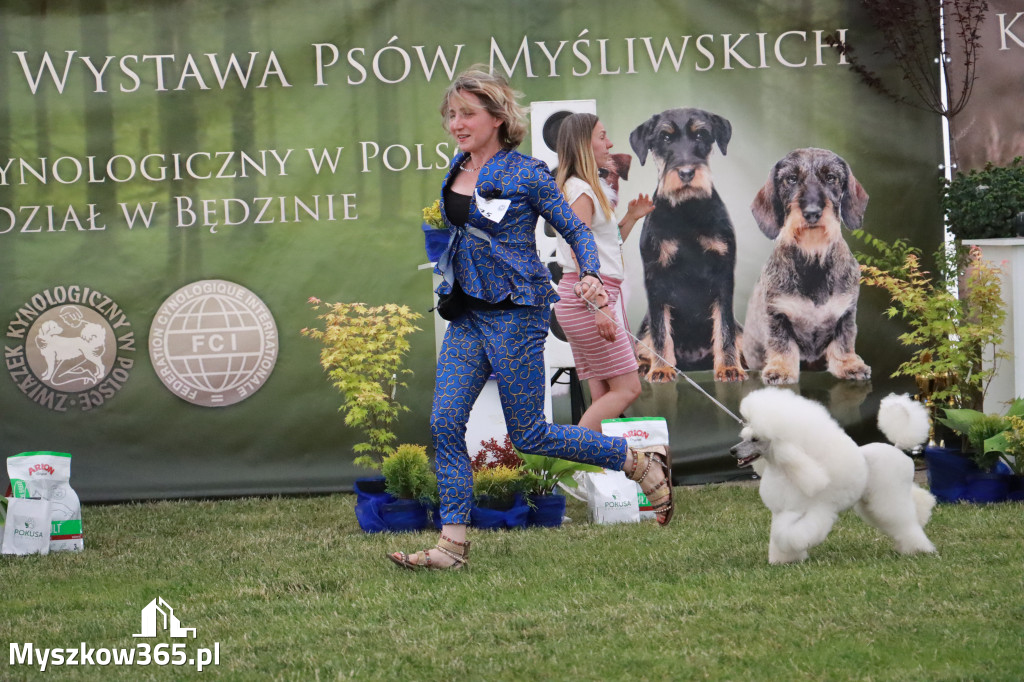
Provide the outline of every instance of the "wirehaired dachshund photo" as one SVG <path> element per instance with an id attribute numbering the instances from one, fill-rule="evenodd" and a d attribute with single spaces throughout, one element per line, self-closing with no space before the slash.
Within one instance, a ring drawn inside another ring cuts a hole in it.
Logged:
<path id="1" fill-rule="evenodd" d="M 725 205 L 713 185 L 708 160 L 715 144 L 724 156 L 732 134 L 731 122 L 721 116 L 694 108 L 675 108 L 656 114 L 633 131 L 628 139 L 642 166 L 650 153 L 657 170 L 657 185 L 653 195 L 655 207 L 645 220 L 639 240 L 649 310 L 640 327 L 641 344 L 637 350 L 641 373 L 648 382 L 668 382 L 677 378 L 672 363 L 680 370 L 714 370 L 715 381 L 740 381 L 747 377 L 740 363 L 739 329 L 733 310 L 736 246 L 735 233 Z"/>
<path id="2" fill-rule="evenodd" d="M 854 351 L 857 332 L 856 318 L 860 274 L 859 267 L 841 232 L 841 224 L 852 230 L 860 228 L 869 197 L 843 158 L 828 149 L 804 148 L 790 152 L 774 166 L 767 182 L 757 194 L 750 209 L 760 229 L 775 244 L 749 299 L 744 328 L 744 359 L 749 370 L 760 370 L 763 384 L 792 384 L 798 382 L 801 366 L 808 370 L 825 369 L 837 378 L 848 380 L 868 380 L 872 371 Z"/>

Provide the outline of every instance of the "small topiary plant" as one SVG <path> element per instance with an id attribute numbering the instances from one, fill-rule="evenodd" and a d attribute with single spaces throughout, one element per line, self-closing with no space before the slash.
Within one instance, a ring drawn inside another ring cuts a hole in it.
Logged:
<path id="1" fill-rule="evenodd" d="M 498 507 L 510 504 L 517 493 L 522 491 L 523 482 L 522 469 L 505 466 L 495 466 L 478 470 L 473 473 L 473 490 L 475 499 L 479 502 Z"/>
<path id="2" fill-rule="evenodd" d="M 431 499 L 438 484 L 424 446 L 410 444 L 401 444 L 381 461 L 381 472 L 385 479 L 385 491 L 395 497 L 402 499 Z"/>

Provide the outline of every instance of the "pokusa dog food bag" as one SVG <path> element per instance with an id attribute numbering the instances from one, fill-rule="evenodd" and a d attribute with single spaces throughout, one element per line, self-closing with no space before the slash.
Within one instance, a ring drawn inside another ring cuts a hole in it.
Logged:
<path id="1" fill-rule="evenodd" d="M 589 518 L 592 523 L 601 524 L 609 524 L 640 521 L 639 505 L 634 482 L 628 479 L 623 472 L 606 470 L 599 473 L 587 472 L 579 472 L 582 479 L 580 486 L 587 500 Z"/>
<path id="2" fill-rule="evenodd" d="M 23 453 L 9 457 L 7 461 L 8 474 L 11 481 L 12 496 L 17 499 L 40 498 L 49 502 L 51 523 L 49 551 L 81 551 L 84 547 L 81 507 L 78 496 L 70 485 L 71 454 L 40 451 Z"/>
<path id="3" fill-rule="evenodd" d="M 6 496 L 5 497 L 0 498 L 0 551 L 2 551 L 6 522 L 6 517 L 9 500 Z"/>
<path id="4" fill-rule="evenodd" d="M 639 417 L 635 418 L 607 419 L 602 421 L 602 432 L 606 435 L 626 438 L 630 447 L 642 447 L 660 445 L 669 446 L 669 435 L 666 419 L 659 417 Z M 635 483 L 638 499 L 640 520 L 657 518 L 646 496 L 642 491 L 638 483 Z"/>
<path id="5" fill-rule="evenodd" d="M 13 498 L 8 501 L 8 508 L 1 553 L 15 555 L 46 554 L 50 551 L 49 531 L 50 505 L 48 500 Z"/>

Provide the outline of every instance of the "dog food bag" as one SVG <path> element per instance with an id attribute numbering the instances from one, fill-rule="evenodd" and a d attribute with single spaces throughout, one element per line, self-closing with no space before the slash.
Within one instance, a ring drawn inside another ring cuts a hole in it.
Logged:
<path id="1" fill-rule="evenodd" d="M 639 417 L 633 418 L 610 419 L 602 421 L 602 431 L 605 435 L 622 437 L 626 438 L 630 447 L 641 447 L 659 445 L 669 446 L 669 437 L 666 419 L 659 417 Z M 637 482 L 635 483 L 638 499 L 640 519 L 653 519 L 657 516 L 652 510 L 649 501 Z"/>
<path id="2" fill-rule="evenodd" d="M 48 554 L 50 550 L 50 505 L 47 500 L 41 499 L 12 498 L 8 500 L 8 508 L 1 553 L 15 555 Z"/>
<path id="3" fill-rule="evenodd" d="M 635 483 L 626 477 L 623 472 L 607 470 L 599 473 L 583 472 L 581 485 L 587 501 L 590 521 L 599 524 L 608 524 L 640 521 Z"/>
<path id="4" fill-rule="evenodd" d="M 41 451 L 21 453 L 8 458 L 8 472 L 14 499 L 40 498 L 49 502 L 51 518 L 50 551 L 81 551 L 84 547 L 81 507 L 78 496 L 70 485 L 71 454 Z"/>
<path id="5" fill-rule="evenodd" d="M 3 496 L 0 500 L 0 552 L 2 552 L 5 528 L 7 508 L 8 506 L 9 498 Z"/>

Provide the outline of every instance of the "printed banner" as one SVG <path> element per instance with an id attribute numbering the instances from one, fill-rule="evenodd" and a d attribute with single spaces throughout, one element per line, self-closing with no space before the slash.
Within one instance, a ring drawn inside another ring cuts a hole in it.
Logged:
<path id="1" fill-rule="evenodd" d="M 757 371 L 741 382 L 715 380 L 721 330 L 771 334 L 754 303 L 787 282 L 760 275 L 789 219 L 773 208 L 787 196 L 774 167 L 796 149 L 821 149 L 789 157 L 793 179 L 810 170 L 847 220 L 885 238 L 899 236 L 930 250 L 943 229 L 935 194 L 942 148 L 937 117 L 890 102 L 866 88 L 825 40 L 829 34 L 870 43 L 870 26 L 854 1 L 791 4 L 734 0 L 699 3 L 516 0 L 496 5 L 475 0 L 280 2 L 107 0 L 82 8 L 7 1 L 0 13 L 0 233 L 0 313 L 7 378 L 0 381 L 1 439 L 9 453 L 47 449 L 75 455 L 75 487 L 83 501 L 343 490 L 366 471 L 352 466 L 352 445 L 364 438 L 343 424 L 337 395 L 318 365 L 319 346 L 299 332 L 315 321 L 307 299 L 403 303 L 424 314 L 406 365 L 415 372 L 398 398 L 410 407 L 397 424 L 399 442 L 426 444 L 435 352 L 430 271 L 426 269 L 420 211 L 437 197 L 446 168 L 457 151 L 439 120 L 440 96 L 455 74 L 479 62 L 505 74 L 526 101 L 592 100 L 618 152 L 631 160 L 619 186 L 622 199 L 671 191 L 681 176 L 659 176 L 676 152 L 662 124 L 681 130 L 699 116 L 715 131 L 700 173 L 719 201 L 719 229 L 735 241 L 735 265 L 707 278 L 702 270 L 725 241 L 708 238 L 703 253 L 673 253 L 674 232 L 692 228 L 671 215 L 653 216 L 624 243 L 628 316 L 633 329 L 664 346 L 666 321 L 673 346 L 694 356 L 685 372 L 730 410 L 762 383 Z M 873 434 L 876 403 L 898 385 L 888 376 L 904 357 L 882 295 L 865 290 L 845 314 L 851 372 L 845 379 L 819 366 L 796 370 L 794 390 L 825 403 L 856 437 Z M 734 475 L 727 450 L 738 439 L 738 424 L 672 370 L 647 357 L 643 393 L 628 416 L 662 416 L 668 421 L 680 483 Z M 660 263 L 640 253 L 644 229 L 672 266 L 654 277 L 663 296 L 652 303 L 644 275 Z M 800 311 L 809 335 L 851 298 L 844 295 Z M 718 318 L 689 323 L 680 312 L 711 296 Z M 834 212 L 822 249 L 849 237 Z M 706 290 L 731 286 L 732 301 Z"/>
<path id="2" fill-rule="evenodd" d="M 978 53 L 975 68 L 976 77 L 970 99 L 964 109 L 954 120 L 952 135 L 958 154 L 959 170 L 983 169 L 988 162 L 1001 167 L 1010 164 L 1014 158 L 1024 156 L 1024 122 L 1021 118 L 1021 112 L 1024 108 L 1024 91 L 1021 87 L 1021 75 L 1024 62 L 1024 8 L 1015 0 L 989 0 L 985 19 L 979 28 L 981 48 Z M 961 63 L 955 61 L 951 66 L 955 83 L 963 72 Z"/>

